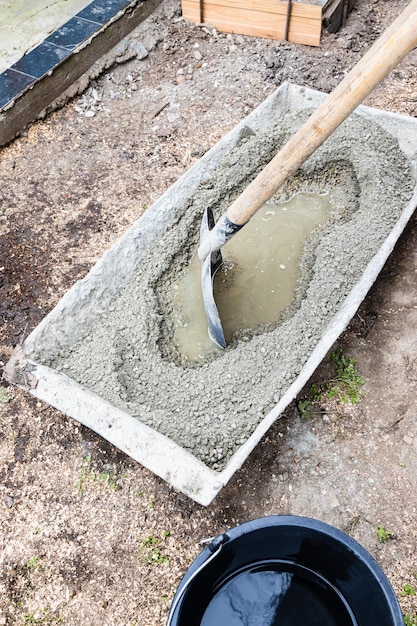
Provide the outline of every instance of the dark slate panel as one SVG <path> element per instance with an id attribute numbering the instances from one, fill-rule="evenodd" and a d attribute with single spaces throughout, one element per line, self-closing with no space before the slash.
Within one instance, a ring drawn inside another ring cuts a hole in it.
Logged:
<path id="1" fill-rule="evenodd" d="M 77 14 L 77 16 L 100 24 L 104 24 L 112 19 L 116 14 L 130 3 L 130 0 L 94 0 L 90 4 Z"/>
<path id="2" fill-rule="evenodd" d="M 45 41 L 63 47 L 70 51 L 76 48 L 80 44 L 91 36 L 98 29 L 98 25 L 92 22 L 82 19 L 78 17 L 74 17 L 67 22 L 48 37 Z"/>
<path id="3" fill-rule="evenodd" d="M 44 42 L 31 51 L 27 54 L 15 64 L 13 65 L 13 69 L 40 78 L 52 70 L 64 59 L 72 52 L 66 48 L 55 45 L 49 42 L 45 41 Z"/>
<path id="4" fill-rule="evenodd" d="M 0 109 L 4 107 L 8 103 L 13 100 L 23 92 L 30 86 L 36 82 L 36 78 L 33 76 L 15 71 L 10 68 L 0 74 Z"/>

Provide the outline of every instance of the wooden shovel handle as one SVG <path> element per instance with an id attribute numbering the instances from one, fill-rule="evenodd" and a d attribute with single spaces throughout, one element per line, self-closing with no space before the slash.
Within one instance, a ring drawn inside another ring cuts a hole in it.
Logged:
<path id="1" fill-rule="evenodd" d="M 230 206 L 225 215 L 235 225 L 244 225 L 256 212 L 278 189 L 313 153 L 387 75 L 417 44 L 417 0 L 412 0 L 408 6 L 369 50 L 337 87 L 300 128 L 290 140 L 277 154 L 245 190 Z"/>

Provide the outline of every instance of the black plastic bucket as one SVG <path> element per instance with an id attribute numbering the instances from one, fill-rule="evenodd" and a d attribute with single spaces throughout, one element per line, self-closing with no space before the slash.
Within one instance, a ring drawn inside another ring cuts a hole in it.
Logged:
<path id="1" fill-rule="evenodd" d="M 217 537 L 206 547 L 189 568 L 179 586 L 171 607 L 167 626 L 297 626 L 304 624 L 311 626 L 404 626 L 403 616 L 391 585 L 380 567 L 364 548 L 343 532 L 317 520 L 294 516 L 271 516 L 247 522 Z"/>

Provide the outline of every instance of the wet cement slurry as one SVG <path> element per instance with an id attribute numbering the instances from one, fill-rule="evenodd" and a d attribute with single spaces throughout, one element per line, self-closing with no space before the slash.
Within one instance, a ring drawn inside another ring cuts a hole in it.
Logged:
<path id="1" fill-rule="evenodd" d="M 299 276 L 299 264 L 307 239 L 316 228 L 326 220 L 332 208 L 331 194 L 302 193 L 296 193 L 290 201 L 281 203 L 267 202 L 251 219 L 244 230 L 234 236 L 222 249 L 223 263 L 213 277 L 212 288 L 227 345 L 231 342 L 235 333 L 241 333 L 242 329 L 255 330 L 260 326 L 274 323 L 282 311 L 292 305 Z M 188 267 L 172 285 L 172 309 L 173 340 L 180 355 L 191 361 L 200 362 L 209 354 L 219 349 L 210 339 L 208 331 L 208 322 L 204 306 L 202 283 L 202 266 L 196 252 Z"/>
<path id="2" fill-rule="evenodd" d="M 353 114 L 309 160 L 302 170 L 276 197 L 277 201 L 287 200 L 299 191 L 333 194 L 334 208 L 324 227 L 317 228 L 308 240 L 300 264 L 300 279 L 292 305 L 273 323 L 252 332 L 239 333 L 224 352 L 215 354 L 201 364 L 191 364 L 180 357 L 175 349 L 169 319 L 173 305 L 167 294 L 172 283 L 187 266 L 197 247 L 201 216 L 205 206 L 211 205 L 217 218 L 301 122 L 299 117 L 287 117 L 274 134 L 245 136 L 224 159 L 206 182 L 200 185 L 192 200 L 182 207 L 176 227 L 168 230 L 157 248 L 149 253 L 148 261 L 140 266 L 131 282 L 117 295 L 104 313 L 95 317 L 82 339 L 63 350 L 55 338 L 45 336 L 41 345 L 36 346 L 31 358 L 62 371 L 92 391 L 170 438 L 213 469 L 220 470 L 282 396 L 296 378 L 316 344 L 392 228 L 412 194 L 414 183 L 410 165 L 395 139 L 377 124 Z"/>

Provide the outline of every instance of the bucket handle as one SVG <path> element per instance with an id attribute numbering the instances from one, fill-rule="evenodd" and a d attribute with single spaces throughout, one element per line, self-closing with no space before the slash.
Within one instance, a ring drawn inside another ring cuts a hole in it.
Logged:
<path id="1" fill-rule="evenodd" d="M 169 612 L 166 626 L 171 626 L 173 617 L 176 609 L 179 603 L 193 581 L 208 564 L 217 557 L 222 549 L 224 544 L 228 541 L 229 537 L 226 532 L 214 538 L 208 546 L 209 551 L 212 553 L 197 569 L 190 577 L 174 600 L 172 604 Z M 207 540 L 203 540 L 202 543 Z"/>

